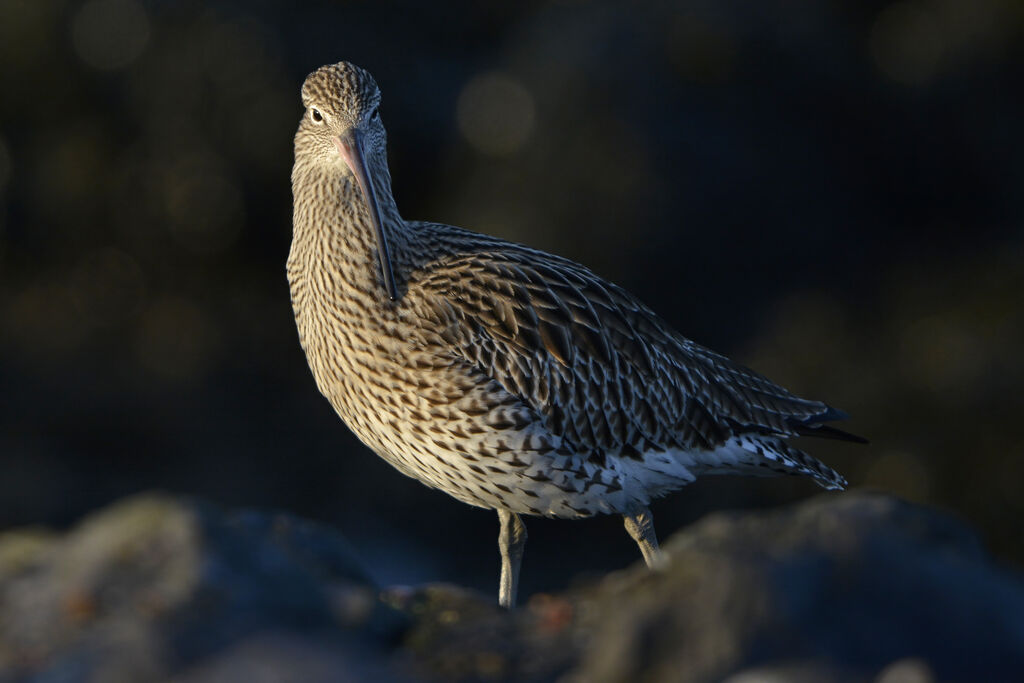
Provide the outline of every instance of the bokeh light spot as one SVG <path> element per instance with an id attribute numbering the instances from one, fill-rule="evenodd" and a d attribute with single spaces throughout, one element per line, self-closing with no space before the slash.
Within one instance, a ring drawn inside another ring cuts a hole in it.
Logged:
<path id="1" fill-rule="evenodd" d="M 457 120 L 460 132 L 469 144 L 480 153 L 495 156 L 505 156 L 517 153 L 533 133 L 535 118 L 535 109 L 533 97 L 523 85 L 502 74 L 490 73 L 476 77 L 464 87 L 458 99 L 457 108 Z"/>
<path id="2" fill-rule="evenodd" d="M 186 158 L 170 166 L 162 188 L 165 212 L 171 234 L 181 245 L 198 254 L 212 254 L 220 252 L 229 247 L 238 236 L 243 218 L 244 204 L 241 190 L 233 177 L 212 159 Z"/>
<path id="3" fill-rule="evenodd" d="M 72 299 L 82 318 L 96 325 L 110 324 L 136 312 L 143 301 L 143 273 L 136 260 L 123 251 L 109 247 L 86 252 L 70 275 L 70 288 Z"/>
<path id="4" fill-rule="evenodd" d="M 736 55 L 735 37 L 721 27 L 711 25 L 692 13 L 676 17 L 667 34 L 666 50 L 671 63 L 684 78 L 698 83 L 711 83 L 727 80 L 734 70 Z"/>
<path id="5" fill-rule="evenodd" d="M 45 361 L 72 351 L 82 342 L 85 332 L 68 288 L 55 280 L 49 280 L 32 285 L 13 295 L 6 308 L 1 332 L 26 356 Z"/>
<path id="6" fill-rule="evenodd" d="M 901 366 L 908 379 L 939 396 L 958 402 L 964 400 L 964 387 L 978 386 L 987 372 L 991 362 L 990 352 L 984 351 L 989 344 L 979 335 L 981 331 L 977 325 L 962 319 L 954 312 L 943 312 L 915 319 L 909 314 L 900 329 L 900 342 Z"/>
<path id="7" fill-rule="evenodd" d="M 0 134 L 0 194 L 5 189 L 11 178 L 13 169 L 13 160 L 8 146 L 4 137 Z"/>
<path id="8" fill-rule="evenodd" d="M 940 21 L 931 10 L 920 3 L 908 0 L 887 7 L 880 12 L 872 27 L 869 38 L 869 49 L 878 67 L 893 80 L 907 85 L 924 85 L 936 76 L 945 48 L 945 39 Z"/>
<path id="9" fill-rule="evenodd" d="M 931 493 L 931 479 L 928 468 L 920 458 L 910 453 L 899 451 L 890 451 L 885 453 L 871 464 L 863 480 L 863 484 L 901 496 L 913 501 L 924 502 L 928 501 Z"/>
<path id="10" fill-rule="evenodd" d="M 72 26 L 72 41 L 79 57 L 88 65 L 99 70 L 114 70 L 124 68 L 136 60 L 145 48 L 150 36 L 149 21 L 145 11 L 140 4 L 131 0 L 92 0 L 82 6 L 74 18 Z"/>
<path id="11" fill-rule="evenodd" d="M 69 126 L 57 135 L 49 135 L 32 147 L 26 161 L 31 173 L 28 177 L 32 206 L 38 215 L 59 224 L 80 226 L 89 221 L 94 212 L 105 200 L 104 194 L 97 190 L 97 183 L 109 174 L 112 161 L 109 157 L 110 148 L 101 130 L 89 121 L 81 125 Z"/>
<path id="12" fill-rule="evenodd" d="M 207 368 L 216 338 L 215 329 L 207 315 L 190 301 L 173 297 L 167 297 L 156 302 L 143 313 L 142 321 L 136 341 L 138 357 L 141 365 L 151 373 L 168 381 L 188 382 L 199 378 Z"/>
<path id="13" fill-rule="evenodd" d="M 35 0 L 3 0 L 0 4 L 0 66 L 9 73 L 17 70 L 34 68 L 52 47 L 53 41 L 51 29 L 60 10 L 58 3 Z"/>

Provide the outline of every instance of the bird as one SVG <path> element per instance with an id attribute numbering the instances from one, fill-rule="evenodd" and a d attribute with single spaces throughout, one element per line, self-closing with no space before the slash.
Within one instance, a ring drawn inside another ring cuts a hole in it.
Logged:
<path id="1" fill-rule="evenodd" d="M 664 564 L 648 504 L 706 474 L 805 475 L 827 489 L 843 489 L 847 481 L 834 470 L 787 442 L 788 437 L 813 436 L 865 441 L 827 424 L 848 415 L 822 402 L 800 398 L 761 375 L 682 336 L 634 295 L 569 259 L 506 240 L 439 223 L 403 219 L 393 196 L 378 86 L 369 72 L 346 61 L 319 67 L 307 76 L 300 90 L 304 109 L 294 140 L 292 240 L 286 267 L 299 341 L 319 390 L 358 439 L 400 472 L 468 504 L 498 512 L 501 567 L 497 600 L 503 608 L 514 607 L 527 532 L 521 516 L 575 519 L 600 514 L 619 514 L 649 568 Z"/>

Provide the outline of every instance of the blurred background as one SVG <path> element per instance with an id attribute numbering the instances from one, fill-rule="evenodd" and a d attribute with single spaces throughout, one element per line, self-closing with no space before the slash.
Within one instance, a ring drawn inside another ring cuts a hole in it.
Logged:
<path id="1" fill-rule="evenodd" d="M 461 504 L 402 476 L 356 442 L 315 388 L 294 329 L 284 266 L 291 236 L 290 165 L 301 81 L 316 66 L 345 59 L 370 69 L 382 87 L 396 197 L 405 217 L 448 222 L 538 246 L 576 259 L 639 295 L 684 334 L 742 361 L 802 395 L 826 400 L 854 416 L 845 427 L 872 439 L 868 447 L 826 442 L 804 444 L 852 482 L 949 509 L 975 524 L 996 556 L 1024 567 L 1024 450 L 1020 444 L 1024 394 L 1024 5 L 1016 0 L 795 0 L 690 2 L 585 0 L 456 3 L 107 0 L 0 0 L 0 529 L 27 524 L 66 525 L 115 498 L 151 488 L 200 495 L 231 506 L 276 507 L 326 522 L 352 538 L 369 570 L 384 584 L 446 579 L 493 593 L 497 580 L 496 515 Z M 580 572 L 599 573 L 639 560 L 617 517 L 575 522 L 530 520 L 523 590 L 556 590 Z M 774 506 L 817 493 L 812 482 L 710 477 L 655 505 L 655 520 L 663 537 L 710 511 Z"/>

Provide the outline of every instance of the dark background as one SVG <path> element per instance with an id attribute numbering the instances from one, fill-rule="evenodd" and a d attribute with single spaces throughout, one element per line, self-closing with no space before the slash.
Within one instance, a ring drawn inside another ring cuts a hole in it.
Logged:
<path id="1" fill-rule="evenodd" d="M 591 2 L 220 2 L 0 0 L 0 529 L 32 523 L 63 526 L 116 497 L 150 488 L 198 494 L 232 506 L 278 507 L 337 526 L 354 541 L 367 566 L 383 583 L 449 580 L 492 592 L 497 584 L 496 518 L 403 477 L 357 443 L 317 392 L 296 339 L 284 269 L 290 238 L 291 138 L 302 111 L 297 91 L 305 75 L 321 64 L 347 59 L 371 70 L 382 87 L 396 197 L 405 217 L 439 220 L 526 242 L 577 259 L 638 294 L 688 337 L 729 354 L 803 395 L 826 400 L 854 415 L 846 427 L 873 439 L 869 447 L 823 442 L 803 444 L 860 486 L 946 507 L 975 523 L 994 552 L 1012 565 L 1024 566 L 1024 459 L 1019 435 L 1024 405 L 1024 5 L 1011 0 Z M 581 571 L 599 573 L 639 559 L 618 517 L 578 522 L 530 520 L 524 590 L 556 590 Z M 657 504 L 653 512 L 662 537 L 711 510 L 776 506 L 817 492 L 807 480 L 709 478 Z"/>

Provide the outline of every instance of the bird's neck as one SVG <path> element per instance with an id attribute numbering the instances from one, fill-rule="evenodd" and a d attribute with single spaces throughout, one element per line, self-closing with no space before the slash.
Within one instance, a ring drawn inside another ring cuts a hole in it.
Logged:
<path id="1" fill-rule="evenodd" d="M 353 175 L 322 167 L 302 167 L 298 163 L 293 171 L 293 238 L 289 264 L 289 278 L 328 277 L 350 292 L 375 298 L 387 298 L 381 267 L 378 238 L 367 203 Z M 401 291 L 407 269 L 408 235 L 392 195 L 390 174 L 385 171 L 374 174 L 374 182 L 384 234 L 388 247 L 395 276 Z"/>

